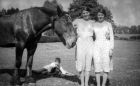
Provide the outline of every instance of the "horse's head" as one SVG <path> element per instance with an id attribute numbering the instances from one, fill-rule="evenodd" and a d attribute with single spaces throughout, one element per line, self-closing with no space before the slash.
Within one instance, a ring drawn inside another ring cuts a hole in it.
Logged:
<path id="1" fill-rule="evenodd" d="M 76 33 L 73 27 L 72 21 L 70 16 L 66 13 L 64 13 L 58 6 L 57 12 L 58 10 L 58 16 L 54 22 L 54 29 L 57 34 L 63 43 L 65 45 L 66 45 L 67 48 L 72 48 L 76 43 L 76 38 L 77 40 L 76 35 Z"/>

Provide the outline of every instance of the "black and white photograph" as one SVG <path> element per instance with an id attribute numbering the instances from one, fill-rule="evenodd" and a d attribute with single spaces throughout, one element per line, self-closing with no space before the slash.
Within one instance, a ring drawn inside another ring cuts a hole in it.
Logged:
<path id="1" fill-rule="evenodd" d="M 140 0 L 0 0 L 0 86 L 140 86 L 140 4 Z"/>

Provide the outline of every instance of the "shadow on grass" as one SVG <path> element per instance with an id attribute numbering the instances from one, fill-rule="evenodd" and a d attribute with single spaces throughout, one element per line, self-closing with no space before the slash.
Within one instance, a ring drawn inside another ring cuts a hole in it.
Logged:
<path id="1" fill-rule="evenodd" d="M 71 81 L 75 83 L 81 84 L 79 83 L 81 83 L 79 77 L 77 75 L 73 76 L 61 76 L 49 74 L 38 74 L 34 72 L 34 69 L 32 72 L 32 77 L 37 81 L 43 79 L 47 78 L 45 79 L 52 77 L 60 78 Z M 8 74 L 12 77 L 14 72 L 14 69 L 0 69 L 0 75 L 7 73 Z M 90 86 L 92 84 L 94 84 L 96 86 L 96 81 L 95 76 L 90 76 L 89 81 Z M 21 76 L 19 77 L 25 78 L 26 74 L 26 70 L 25 69 L 21 69 L 19 75 Z M 110 84 L 109 80 L 107 80 L 107 86 L 111 85 Z M 22 83 L 26 82 L 25 81 L 25 80 L 26 79 L 22 80 Z M 102 82 L 102 79 L 101 80 Z"/>

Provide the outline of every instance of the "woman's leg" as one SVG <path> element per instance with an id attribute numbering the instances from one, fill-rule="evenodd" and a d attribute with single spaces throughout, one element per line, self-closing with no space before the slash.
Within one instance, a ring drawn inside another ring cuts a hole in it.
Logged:
<path id="1" fill-rule="evenodd" d="M 96 80 L 97 86 L 100 86 L 100 79 L 102 70 L 101 63 L 101 55 L 99 54 L 101 54 L 99 46 L 95 46 L 94 51 L 94 57 L 93 62 L 94 60 L 94 66 L 95 70 Z"/>
<path id="2" fill-rule="evenodd" d="M 90 47 L 87 49 L 89 49 L 88 53 L 86 57 L 86 62 L 85 66 L 86 64 L 85 71 L 85 86 L 88 86 L 89 78 L 91 69 L 92 61 L 93 53 L 93 49 L 90 49 Z"/>
<path id="3" fill-rule="evenodd" d="M 96 73 L 98 72 L 94 73 L 96 74 L 96 78 L 97 86 L 100 86 L 100 81 L 101 73 L 100 72 Z"/>
<path id="4" fill-rule="evenodd" d="M 85 71 L 85 86 L 88 86 L 89 78 L 89 71 Z"/>
<path id="5" fill-rule="evenodd" d="M 103 79 L 102 86 L 105 86 L 108 78 L 108 74 L 109 73 L 105 72 L 103 74 Z"/>
<path id="6" fill-rule="evenodd" d="M 80 73 L 81 85 L 82 86 L 86 85 L 85 84 L 85 71 L 82 70 Z"/>
<path id="7" fill-rule="evenodd" d="M 103 71 L 102 66 L 102 60 L 101 55 L 102 57 L 101 53 L 102 54 L 101 50 L 100 45 L 95 45 L 94 52 L 94 60 L 93 58 L 95 70 L 96 80 L 97 86 L 100 86 L 101 81 L 100 83 L 101 77 L 101 72 Z"/>
<path id="8" fill-rule="evenodd" d="M 111 69 L 111 65 L 113 66 L 113 64 L 111 64 L 111 57 L 110 58 L 109 52 L 110 50 L 108 46 L 109 45 L 105 46 L 102 48 L 102 55 L 103 59 L 102 57 L 103 67 L 103 72 L 104 70 L 103 75 L 103 79 L 102 86 L 105 86 L 108 78 L 108 73 L 109 73 Z"/>

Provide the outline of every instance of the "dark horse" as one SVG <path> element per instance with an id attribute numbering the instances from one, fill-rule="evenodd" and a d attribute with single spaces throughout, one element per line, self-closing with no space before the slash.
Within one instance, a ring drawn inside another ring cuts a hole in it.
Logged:
<path id="1" fill-rule="evenodd" d="M 35 82 L 35 81 L 32 77 L 32 72 L 33 56 L 36 50 L 38 41 L 39 41 L 42 32 L 51 28 L 53 29 L 62 41 L 64 45 L 66 45 L 67 48 L 70 48 L 74 46 L 76 41 L 76 34 L 71 21 L 70 16 L 63 11 L 58 5 L 56 11 L 42 7 L 35 7 L 23 10 L 19 12 L 9 16 L 4 16 L 0 18 L 0 47 L 16 47 L 16 56 L 15 65 L 15 69 L 13 77 L 13 80 L 15 84 L 20 84 L 20 78 L 19 73 L 22 60 L 22 57 L 24 49 L 27 49 L 27 59 L 26 68 L 27 72 L 25 80 L 29 83 Z M 53 25 L 49 27 L 49 24 L 51 24 Z"/>

